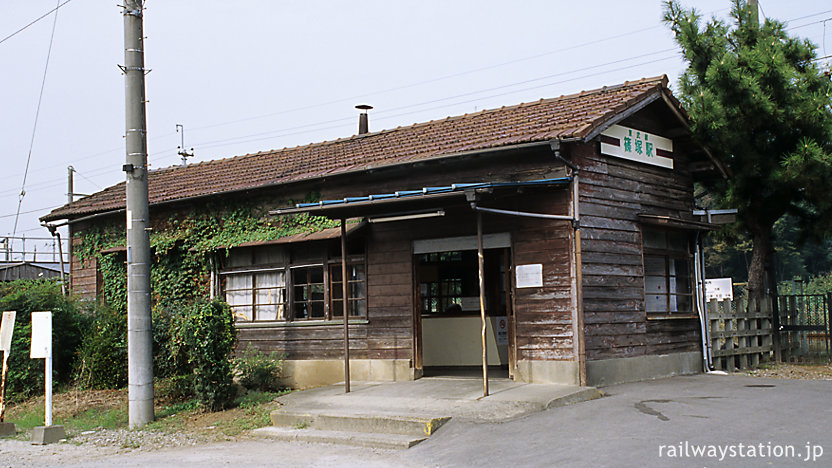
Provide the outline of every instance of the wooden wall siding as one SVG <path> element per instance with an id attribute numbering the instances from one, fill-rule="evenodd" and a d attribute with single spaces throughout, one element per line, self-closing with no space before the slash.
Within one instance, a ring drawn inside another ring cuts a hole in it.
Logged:
<path id="1" fill-rule="evenodd" d="M 520 288 L 515 290 L 515 333 L 518 360 L 574 360 L 574 340 L 572 324 L 572 283 L 570 265 L 573 254 L 572 228 L 568 222 L 525 218 L 510 218 L 502 217 L 501 222 L 507 223 L 506 228 L 512 231 L 514 261 L 516 265 L 543 263 L 543 288 Z M 570 191 L 565 188 L 553 188 L 547 193 L 517 199 L 511 209 L 530 212 L 569 215 Z"/>
<path id="2" fill-rule="evenodd" d="M 414 287 L 411 243 L 408 228 L 412 228 L 412 223 L 390 223 L 372 226 L 367 243 L 367 279 L 368 315 L 371 325 L 368 338 L 368 359 L 413 359 L 413 303 Z"/>
<path id="3" fill-rule="evenodd" d="M 97 294 L 98 280 L 97 261 L 95 257 L 89 258 L 81 262 L 76 254 L 70 253 L 70 288 L 73 293 L 85 299 L 95 299 Z M 77 237 L 72 237 L 71 246 L 72 253 L 76 247 L 81 244 L 81 239 Z"/>
<path id="4" fill-rule="evenodd" d="M 450 209 L 444 218 L 370 225 L 363 231 L 367 238 L 367 323 L 350 325 L 351 358 L 359 359 L 413 359 L 414 269 L 412 255 L 412 240 L 419 239 L 476 235 L 476 217 L 463 201 L 462 206 Z M 512 232 L 514 260 L 518 263 L 544 263 L 544 288 L 519 290 L 515 299 L 518 359 L 574 360 L 572 328 L 570 261 L 572 254 L 572 229 L 567 222 L 483 214 L 484 233 Z M 378 193 L 463 182 L 512 181 L 559 177 L 564 175 L 563 166 L 554 157 L 548 147 L 517 151 L 511 154 L 474 157 L 458 161 L 431 161 L 415 168 L 375 173 L 364 177 L 341 178 L 314 184 L 274 188 L 253 193 L 229 195 L 222 201 L 230 206 L 242 200 L 253 201 L 269 208 L 285 207 L 288 199 L 301 200 L 310 192 L 317 192 L 325 199 Z M 343 329 L 341 325 L 313 325 L 239 329 L 238 350 L 251 346 L 261 350 L 287 353 L 287 359 L 339 359 L 343 357 Z M 518 194 L 515 198 L 483 204 L 490 207 L 555 214 L 569 214 L 570 191 L 561 187 L 544 190 L 533 189 L 533 196 Z M 82 278 L 88 295 L 95 295 L 96 269 L 94 263 L 82 267 L 75 262 L 73 284 L 80 288 Z M 160 230 L 168 218 L 191 209 L 190 202 L 154 208 L 152 224 Z M 111 219 L 118 221 L 124 215 L 116 214 Z"/>
<path id="5" fill-rule="evenodd" d="M 238 349 L 245 349 L 251 347 L 265 352 L 276 351 L 287 354 L 287 359 L 343 359 L 343 325 L 300 326 L 286 326 L 267 328 L 244 328 L 238 329 Z M 368 326 L 364 324 L 350 324 L 350 346 L 351 358 L 360 359 L 367 359 L 368 339 Z"/>
<path id="6" fill-rule="evenodd" d="M 675 216 L 689 214 L 693 208 L 691 175 L 685 171 L 686 163 L 683 155 L 677 156 L 674 170 L 668 170 L 601 155 L 597 143 L 576 146 L 571 153 L 573 160 L 580 168 L 580 208 L 581 212 L 584 314 L 587 358 L 591 360 L 699 350 L 699 326 L 696 320 L 647 320 L 644 299 L 642 243 L 638 213 Z"/>

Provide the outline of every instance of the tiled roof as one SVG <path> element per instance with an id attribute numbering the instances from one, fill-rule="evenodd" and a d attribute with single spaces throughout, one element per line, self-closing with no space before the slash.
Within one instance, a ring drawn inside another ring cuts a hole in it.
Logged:
<path id="1" fill-rule="evenodd" d="M 466 152 L 534 142 L 583 138 L 617 114 L 666 88 L 667 78 L 661 76 L 555 98 L 484 111 L 331 141 L 278 150 L 268 151 L 183 166 L 176 166 L 149 173 L 149 200 L 151 204 L 235 191 L 252 189 L 393 165 L 431 159 Z M 125 208 L 125 188 L 123 182 L 52 211 L 40 219 L 46 221 L 79 217 Z"/>

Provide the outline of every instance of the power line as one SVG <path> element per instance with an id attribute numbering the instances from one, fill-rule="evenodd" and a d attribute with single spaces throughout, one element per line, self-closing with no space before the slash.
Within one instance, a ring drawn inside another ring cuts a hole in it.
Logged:
<path id="1" fill-rule="evenodd" d="M 60 6 L 60 1 L 54 11 L 54 17 L 53 24 L 50 36 L 50 40 L 42 80 L 35 117 L 28 155 L 19 197 L 18 201 L 17 212 L 12 233 L 13 236 L 17 229 L 22 202 L 25 195 L 25 186 L 32 154 L 33 148 L 43 95 L 52 47 L 56 28 L 57 18 L 57 11 Z"/>
<path id="2" fill-rule="evenodd" d="M 67 0 L 50 10 L 23 27 L 11 34 L 7 36 L 0 40 L 0 44 L 11 38 L 26 29 L 38 22 L 42 19 L 48 16 L 53 12 L 55 12 L 61 7 L 73 0 Z"/>
<path id="3" fill-rule="evenodd" d="M 0 219 L 13 217 L 22 214 L 29 214 L 57 208 L 64 205 L 56 205 L 31 210 L 10 214 L 0 215 Z M 16 235 L 13 231 L 12 236 Z"/>

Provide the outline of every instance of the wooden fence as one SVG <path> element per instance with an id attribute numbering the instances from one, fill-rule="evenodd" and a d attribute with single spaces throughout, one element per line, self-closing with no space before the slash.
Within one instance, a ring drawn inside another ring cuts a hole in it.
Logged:
<path id="1" fill-rule="evenodd" d="M 751 368 L 771 359 L 773 349 L 772 336 L 772 317 L 770 300 L 765 300 L 749 312 L 745 300 L 736 298 L 734 301 L 712 301 L 708 303 L 709 314 L 708 318 L 709 334 L 714 369 L 729 371 Z"/>

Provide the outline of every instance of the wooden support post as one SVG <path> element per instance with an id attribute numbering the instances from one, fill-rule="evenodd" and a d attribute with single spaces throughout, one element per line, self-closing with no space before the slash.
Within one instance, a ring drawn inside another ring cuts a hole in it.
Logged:
<path id="1" fill-rule="evenodd" d="M 487 352 L 486 331 L 485 297 L 484 264 L 483 242 L 482 221 L 481 212 L 477 212 L 477 238 L 478 260 L 479 288 L 479 296 L 481 319 L 481 335 L 482 355 L 483 377 L 483 396 L 489 396 L 488 381 Z"/>
<path id="2" fill-rule="evenodd" d="M 349 335 L 348 324 L 349 320 L 348 293 L 348 281 L 346 235 L 345 218 L 340 220 L 341 247 L 342 295 L 343 326 L 344 336 L 344 361 L 345 383 L 345 393 L 350 393 L 350 378 L 349 355 Z"/>
<path id="3" fill-rule="evenodd" d="M 579 378 L 579 386 L 587 386 L 585 333 L 582 280 L 582 257 L 579 198 L 580 194 L 578 173 L 576 171 L 573 175 L 572 193 L 574 238 L 576 289 L 576 309 L 577 321 L 576 328 L 578 344 Z"/>

